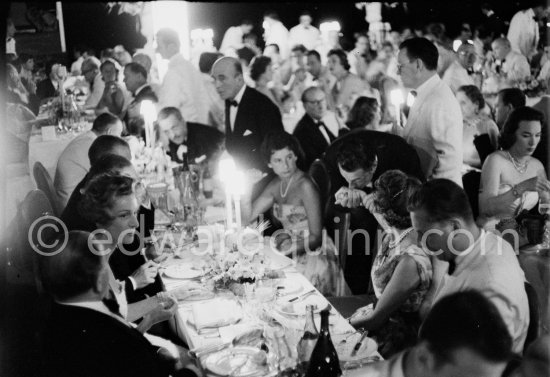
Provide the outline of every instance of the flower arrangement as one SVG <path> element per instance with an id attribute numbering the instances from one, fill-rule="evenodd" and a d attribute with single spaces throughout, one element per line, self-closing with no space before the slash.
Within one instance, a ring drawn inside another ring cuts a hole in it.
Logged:
<path id="1" fill-rule="evenodd" d="M 522 90 L 527 97 L 540 97 L 545 93 L 546 89 L 546 84 L 545 80 L 539 80 L 532 76 L 518 83 L 518 89 Z"/>
<path id="2" fill-rule="evenodd" d="M 251 255 L 248 253 L 243 253 L 237 250 L 232 250 L 225 253 L 213 255 L 212 258 L 213 264 L 211 272 L 214 282 L 220 285 L 228 287 L 233 283 L 241 284 L 246 283 L 253 283 L 265 277 L 267 271 L 264 256 L 258 253 Z"/>

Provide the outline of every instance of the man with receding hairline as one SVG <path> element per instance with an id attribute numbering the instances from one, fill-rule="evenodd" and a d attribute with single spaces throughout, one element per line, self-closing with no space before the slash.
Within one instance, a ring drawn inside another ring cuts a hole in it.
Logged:
<path id="1" fill-rule="evenodd" d="M 212 68 L 212 75 L 216 89 L 221 98 L 225 101 L 226 121 L 225 127 L 226 131 L 226 149 L 236 160 L 240 167 L 258 169 L 264 171 L 269 170 L 260 155 L 260 145 L 268 132 L 284 132 L 280 111 L 270 99 L 256 90 L 245 85 L 241 64 L 237 59 L 230 57 L 222 57 L 215 62 Z"/>
<path id="2" fill-rule="evenodd" d="M 530 66 L 526 57 L 519 53 L 512 50 L 511 45 L 509 40 L 505 38 L 497 38 L 491 45 L 494 56 L 500 67 L 500 72 L 505 75 L 506 79 L 511 86 L 515 86 L 518 81 L 526 79 L 530 76 Z"/>

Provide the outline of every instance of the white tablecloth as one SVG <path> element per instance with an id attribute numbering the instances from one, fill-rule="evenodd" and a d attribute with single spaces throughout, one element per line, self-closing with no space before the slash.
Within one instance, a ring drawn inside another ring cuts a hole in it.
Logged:
<path id="1" fill-rule="evenodd" d="M 192 306 L 196 301 L 185 302 L 180 302 L 177 317 L 178 334 L 188 345 L 190 349 L 194 349 L 212 345 L 221 344 L 227 341 L 227 339 L 222 339 L 222 335 L 215 334 L 199 335 L 195 328 L 190 324 L 189 320 L 193 316 L 192 311 Z M 298 283 L 303 287 L 300 293 L 304 293 L 314 289 L 311 283 L 302 275 L 295 270 L 292 260 L 273 251 L 266 245 L 264 248 L 264 252 L 268 260 L 273 260 L 276 265 L 281 266 L 288 266 L 282 269 L 286 275 L 285 279 Z M 330 329 L 333 340 L 355 333 L 355 329 L 338 313 L 332 308 L 334 314 L 330 316 L 331 329 Z M 304 317 L 296 316 L 295 318 L 289 317 L 284 317 L 284 326 L 291 324 L 293 329 L 294 340 L 287 334 L 287 338 L 292 347 L 293 341 L 297 342 L 302 334 L 304 323 Z M 232 326 L 225 326 L 223 334 L 239 333 L 244 328 L 250 327 L 255 322 L 247 322 L 246 315 L 245 318 L 237 324 Z M 190 281 L 169 278 L 163 275 L 162 279 L 166 289 L 169 292 Z M 182 256 L 183 259 L 177 258 L 173 258 L 166 264 L 168 265 L 180 263 L 184 261 L 188 263 L 197 258 L 190 252 Z M 347 376 L 361 376 L 361 368 L 345 372 Z M 280 299 L 285 301 L 300 294 L 298 293 Z M 322 296 L 317 290 L 317 295 Z M 380 356 L 376 351 L 375 356 Z M 319 321 L 319 315 L 317 315 L 317 321 Z M 328 306 L 328 301 L 325 300 Z"/>

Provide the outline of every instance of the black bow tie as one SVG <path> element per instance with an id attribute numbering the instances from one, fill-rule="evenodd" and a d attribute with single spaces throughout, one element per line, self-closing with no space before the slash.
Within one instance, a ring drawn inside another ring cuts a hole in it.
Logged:
<path id="1" fill-rule="evenodd" d="M 454 272 L 456 268 L 456 264 L 455 261 L 449 261 L 448 275 L 453 275 Z"/>
<path id="2" fill-rule="evenodd" d="M 228 100 L 228 104 L 231 106 L 238 107 L 238 103 L 239 104 L 236 100 Z"/>

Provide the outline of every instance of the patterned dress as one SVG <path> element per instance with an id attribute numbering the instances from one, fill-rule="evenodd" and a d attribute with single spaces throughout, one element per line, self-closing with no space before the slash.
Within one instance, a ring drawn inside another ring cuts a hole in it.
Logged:
<path id="1" fill-rule="evenodd" d="M 310 251 L 298 256 L 296 262 L 297 262 L 296 269 L 301 273 L 325 296 L 343 296 L 350 295 L 351 292 L 345 281 L 343 272 L 340 266 L 335 246 L 331 238 L 323 230 L 323 243 L 318 249 Z M 288 231 L 294 236 L 306 237 L 305 231 L 309 231 L 308 221 L 305 207 L 295 205 L 275 203 L 273 207 L 273 214 L 281 223 L 286 231 Z"/>
<path id="2" fill-rule="evenodd" d="M 420 283 L 398 310 L 391 315 L 389 321 L 379 329 L 370 333 L 379 343 L 379 351 L 384 357 L 388 357 L 406 348 L 415 344 L 420 324 L 418 313 L 423 300 L 431 284 L 433 271 L 429 256 L 420 248 L 416 244 L 416 235 L 411 231 L 395 246 L 389 244 L 395 237 L 387 232 L 383 237 L 379 251 L 374 261 L 371 273 L 374 291 L 377 299 L 381 297 L 387 285 L 390 281 L 398 264 L 405 255 L 411 256 L 415 262 L 420 279 Z"/>

